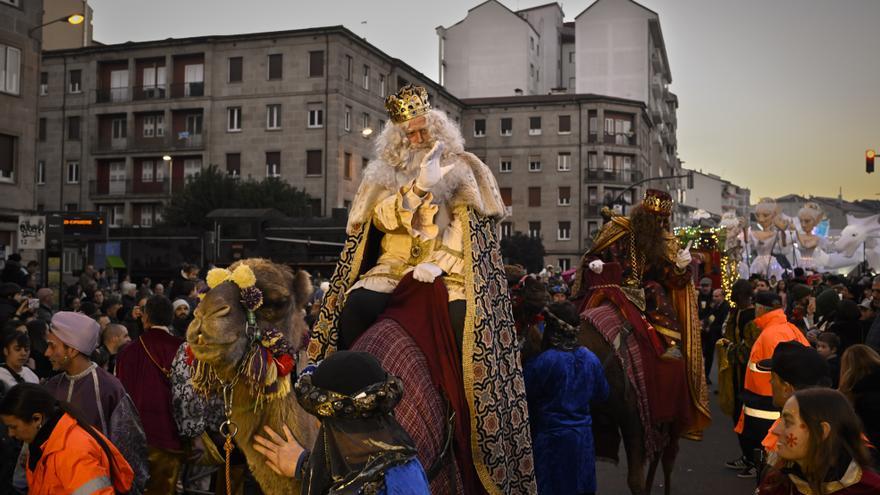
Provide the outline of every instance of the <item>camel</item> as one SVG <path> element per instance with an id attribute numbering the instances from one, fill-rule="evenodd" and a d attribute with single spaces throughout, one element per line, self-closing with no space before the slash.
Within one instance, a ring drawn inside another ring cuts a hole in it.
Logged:
<path id="1" fill-rule="evenodd" d="M 264 462 L 264 458 L 253 449 L 253 437 L 267 425 L 277 431 L 282 431 L 282 425 L 287 425 L 301 445 L 311 448 L 317 436 L 319 422 L 300 407 L 293 393 L 274 400 L 268 400 L 257 408 L 249 386 L 244 380 L 238 380 L 232 390 L 231 419 L 239 429 L 233 439 L 246 457 L 251 471 L 266 495 L 277 495 L 299 493 L 298 483 L 274 473 Z M 233 381 L 250 344 L 250 339 L 245 333 L 246 311 L 240 302 L 240 289 L 234 283 L 223 283 L 208 291 L 194 313 L 194 319 L 187 329 L 187 340 L 195 358 L 211 367 L 219 379 L 227 383 Z M 309 275 L 301 270 L 295 273 L 288 268 L 263 259 L 247 259 L 233 264 L 230 270 L 243 263 L 251 267 L 256 277 L 256 285 L 264 293 L 264 304 L 256 313 L 258 327 L 263 328 L 275 327 L 283 332 L 293 348 L 300 349 L 309 332 L 304 320 L 304 308 L 312 289 Z M 297 357 L 297 368 L 301 369 L 308 360 L 303 350 Z"/>
<path id="2" fill-rule="evenodd" d="M 582 320 L 578 341 L 596 355 L 603 366 L 610 389 L 609 398 L 604 402 L 591 404 L 594 435 L 611 430 L 620 433 L 627 459 L 627 482 L 632 495 L 649 495 L 658 466 L 662 461 L 665 495 L 671 494 L 671 476 L 678 450 L 678 438 L 660 433 L 663 441 L 659 451 L 650 456 L 645 447 L 645 433 L 638 407 L 637 389 L 629 382 L 623 363 L 617 357 L 613 348 L 590 322 Z M 518 338 L 526 343 L 522 353 L 524 361 L 540 352 L 541 338 L 532 319 L 540 313 L 549 301 L 549 295 L 544 284 L 533 277 L 527 277 L 518 282 L 510 280 L 512 297 L 518 302 L 513 309 L 517 325 Z M 646 476 L 645 467 L 650 460 L 649 468 Z M 661 430 L 668 426 L 660 425 Z"/>
<path id="3" fill-rule="evenodd" d="M 657 467 L 662 462 L 665 495 L 671 495 L 671 477 L 679 447 L 677 437 L 661 433 L 668 425 L 660 425 L 662 442 L 659 452 L 650 455 L 645 448 L 645 432 L 639 412 L 636 388 L 630 383 L 621 361 L 616 358 L 614 350 L 594 326 L 586 321 L 582 321 L 579 339 L 580 344 L 591 350 L 603 365 L 610 389 L 608 401 L 591 405 L 595 430 L 599 428 L 612 428 L 619 431 L 627 460 L 627 482 L 632 495 L 650 495 Z M 649 462 L 647 476 L 644 468 Z"/>

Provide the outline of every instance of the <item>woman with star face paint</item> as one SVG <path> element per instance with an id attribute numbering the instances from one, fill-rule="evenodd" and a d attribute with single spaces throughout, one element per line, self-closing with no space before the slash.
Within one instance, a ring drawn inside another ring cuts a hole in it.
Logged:
<path id="1" fill-rule="evenodd" d="M 880 493 L 880 475 L 873 471 L 860 421 L 844 395 L 833 389 L 816 388 L 798 391 L 785 403 L 780 420 L 772 430 L 778 437 L 777 458 L 771 461 L 771 467 L 756 491 L 757 495 L 792 495 L 799 494 L 828 495 L 864 495 Z"/>

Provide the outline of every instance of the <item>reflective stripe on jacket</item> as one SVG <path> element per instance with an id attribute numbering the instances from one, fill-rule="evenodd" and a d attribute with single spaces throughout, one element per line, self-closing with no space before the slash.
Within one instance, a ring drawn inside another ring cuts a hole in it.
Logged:
<path id="1" fill-rule="evenodd" d="M 65 493 L 76 495 L 113 495 L 118 491 L 123 493 L 130 490 L 133 479 L 133 472 L 130 466 L 112 443 L 104 437 L 113 455 L 115 479 L 111 482 L 109 460 L 98 442 L 69 415 L 65 413 L 59 420 L 49 437 L 42 447 L 42 454 L 33 471 L 27 469 L 28 495 L 51 495 Z"/>
<path id="2" fill-rule="evenodd" d="M 757 365 L 760 361 L 771 358 L 776 347 L 780 342 L 795 340 L 806 346 L 810 345 L 802 332 L 794 325 L 788 322 L 786 315 L 782 309 L 777 309 L 755 318 L 756 325 L 761 328 L 761 332 L 752 348 L 745 376 L 744 389 L 761 396 L 772 396 L 772 389 L 770 383 L 770 372 L 758 370 Z"/>

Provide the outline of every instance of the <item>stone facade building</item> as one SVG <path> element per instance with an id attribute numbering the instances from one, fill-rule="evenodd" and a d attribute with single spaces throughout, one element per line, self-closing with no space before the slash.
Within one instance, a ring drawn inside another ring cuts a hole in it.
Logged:
<path id="1" fill-rule="evenodd" d="M 574 267 L 590 243 L 592 234 L 602 225 L 601 207 L 620 198 L 629 205 L 641 199 L 642 187 L 627 188 L 645 177 L 651 155 L 652 123 L 642 102 L 595 95 L 546 95 L 534 96 L 464 99 L 462 130 L 469 150 L 481 158 L 495 174 L 510 215 L 500 226 L 502 238 L 518 231 L 542 238 L 546 253 L 545 262 L 566 269 Z"/>
<path id="2" fill-rule="evenodd" d="M 32 213 L 34 206 L 34 162 L 37 125 L 37 94 L 40 57 L 40 34 L 38 30 L 42 17 L 42 1 L 0 0 L 0 248 L 5 248 L 6 254 L 15 250 L 17 242 L 18 215 Z"/>
<path id="3" fill-rule="evenodd" d="M 392 58 L 342 26 L 267 33 L 173 39 L 44 52 L 42 71 L 49 84 L 40 99 L 40 142 L 37 158 L 37 209 L 103 210 L 111 227 L 133 226 L 150 227 L 160 219 L 162 205 L 188 178 L 211 164 L 237 177 L 258 179 L 275 175 L 312 196 L 314 214 L 327 217 L 333 208 L 347 208 L 356 191 L 363 167 L 373 155 L 374 138 L 385 121 L 384 97 L 409 81 L 427 87 L 434 105 L 458 119 L 462 104 L 441 87 L 400 60 Z"/>

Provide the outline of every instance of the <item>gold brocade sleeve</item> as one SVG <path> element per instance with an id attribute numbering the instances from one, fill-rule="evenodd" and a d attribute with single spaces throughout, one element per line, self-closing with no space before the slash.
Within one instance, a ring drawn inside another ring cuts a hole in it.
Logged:
<path id="1" fill-rule="evenodd" d="M 463 236 L 462 222 L 460 216 L 456 214 L 451 222 L 444 230 L 442 237 L 434 248 L 434 250 L 426 261 L 434 264 L 441 268 L 447 275 L 461 275 L 464 267 Z"/>

